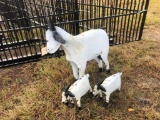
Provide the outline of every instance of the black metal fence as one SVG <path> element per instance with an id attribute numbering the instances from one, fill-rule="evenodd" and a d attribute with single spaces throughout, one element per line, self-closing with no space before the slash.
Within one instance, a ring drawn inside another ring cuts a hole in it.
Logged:
<path id="1" fill-rule="evenodd" d="M 45 39 L 45 31 L 47 27 L 45 16 L 45 11 L 48 10 L 50 19 L 53 25 L 54 24 L 61 27 L 67 31 L 75 35 L 87 30 L 95 28 L 100 28 L 105 30 L 109 33 L 110 37 L 110 45 L 115 45 L 133 41 L 139 40 L 141 39 L 149 2 L 149 0 L 0 0 L 0 67 L 22 63 L 36 60 L 41 59 L 41 47 L 45 45 L 43 42 Z"/>

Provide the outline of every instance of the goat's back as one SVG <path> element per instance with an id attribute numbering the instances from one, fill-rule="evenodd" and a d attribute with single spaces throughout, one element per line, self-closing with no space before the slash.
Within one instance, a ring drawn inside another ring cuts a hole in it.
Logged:
<path id="1" fill-rule="evenodd" d="M 106 55 L 108 54 L 109 50 L 109 39 L 108 35 L 104 30 L 100 29 L 94 29 L 87 31 L 80 34 L 76 36 L 74 36 L 74 40 L 77 41 L 78 41 L 79 45 L 79 49 L 78 50 L 80 49 L 81 51 L 86 52 L 86 56 L 88 56 L 87 59 L 89 60 L 93 59 L 97 56 L 103 54 L 101 53 L 106 53 Z"/>

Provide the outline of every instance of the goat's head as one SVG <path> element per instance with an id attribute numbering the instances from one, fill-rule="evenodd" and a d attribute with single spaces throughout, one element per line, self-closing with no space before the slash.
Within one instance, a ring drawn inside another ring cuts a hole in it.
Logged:
<path id="1" fill-rule="evenodd" d="M 75 95 L 71 92 L 67 90 L 68 91 L 63 91 L 62 94 L 62 103 L 67 103 L 68 98 L 71 97 L 75 97 Z"/>
<path id="2" fill-rule="evenodd" d="M 52 31 L 48 29 L 46 32 L 47 48 L 47 53 L 55 53 L 57 51 L 61 44 L 59 42 L 55 41 L 54 37 L 53 36 L 53 32 Z"/>
<path id="3" fill-rule="evenodd" d="M 101 85 L 97 86 L 99 85 L 95 85 L 93 91 L 93 95 L 95 96 L 101 92 L 101 91 L 106 92 L 106 89 Z"/>
<path id="4" fill-rule="evenodd" d="M 63 81 L 63 86 L 62 99 L 62 103 L 67 103 L 68 97 L 75 97 L 75 95 L 71 92 L 67 90 L 70 88 L 71 84 L 66 88 L 65 89 L 64 81 L 63 79 L 62 83 Z"/>
<path id="5" fill-rule="evenodd" d="M 47 47 L 47 52 L 50 53 L 55 53 L 57 51 L 61 44 L 65 44 L 65 41 L 62 37 L 56 30 L 55 26 L 50 24 L 48 17 L 48 13 L 46 10 L 46 19 L 48 24 L 48 28 L 50 28 L 46 31 L 46 35 Z"/>

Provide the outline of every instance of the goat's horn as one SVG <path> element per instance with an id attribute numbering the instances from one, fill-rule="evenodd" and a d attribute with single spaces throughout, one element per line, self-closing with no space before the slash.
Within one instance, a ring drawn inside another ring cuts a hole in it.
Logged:
<path id="1" fill-rule="evenodd" d="M 64 90 L 67 91 L 68 91 L 68 90 L 71 85 L 71 84 Z"/>
<path id="2" fill-rule="evenodd" d="M 50 23 L 48 17 L 48 11 L 46 9 L 46 18 L 48 25 L 49 29 L 52 31 L 53 31 Z"/>
<path id="3" fill-rule="evenodd" d="M 74 79 L 65 90 L 66 91 L 68 91 L 69 87 L 74 83 Z"/>
<path id="4" fill-rule="evenodd" d="M 99 87 L 103 82 L 105 80 L 103 80 L 99 82 L 98 85 Z"/>

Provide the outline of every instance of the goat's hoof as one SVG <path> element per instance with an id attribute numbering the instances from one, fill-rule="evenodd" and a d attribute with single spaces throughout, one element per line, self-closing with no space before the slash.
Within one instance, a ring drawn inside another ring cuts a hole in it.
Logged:
<path id="1" fill-rule="evenodd" d="M 64 105 L 68 106 L 69 103 L 67 102 L 63 102 Z"/>
<path id="2" fill-rule="evenodd" d="M 103 107 L 107 107 L 108 105 L 108 103 L 106 101 L 103 105 Z"/>
<path id="3" fill-rule="evenodd" d="M 91 93 L 90 91 L 89 96 L 90 99 L 94 96 L 92 92 Z"/>
<path id="4" fill-rule="evenodd" d="M 111 73 L 110 69 L 108 69 L 107 72 L 107 74 Z"/>
<path id="5" fill-rule="evenodd" d="M 81 107 L 76 107 L 76 112 L 78 113 L 81 109 Z"/>
<path id="6" fill-rule="evenodd" d="M 100 73 L 103 72 L 103 68 L 99 68 L 99 71 Z"/>
<path id="7" fill-rule="evenodd" d="M 97 102 L 101 101 L 103 98 L 102 97 L 98 97 L 97 100 Z"/>

